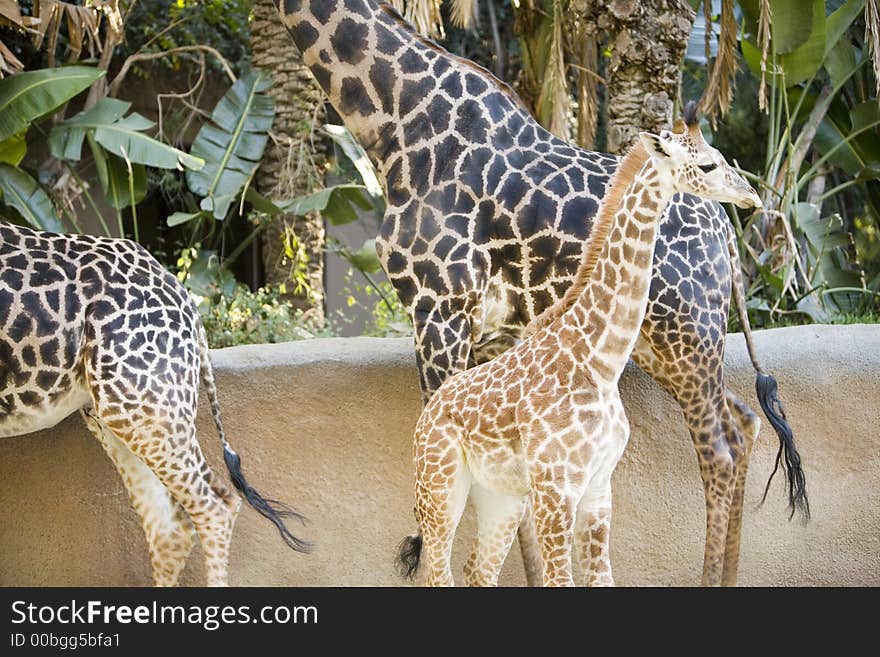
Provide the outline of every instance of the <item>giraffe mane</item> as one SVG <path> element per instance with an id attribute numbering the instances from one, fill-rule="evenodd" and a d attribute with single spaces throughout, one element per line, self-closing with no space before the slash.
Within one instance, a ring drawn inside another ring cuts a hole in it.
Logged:
<path id="1" fill-rule="evenodd" d="M 560 317 L 573 305 L 585 288 L 597 263 L 604 244 L 608 238 L 625 191 L 650 156 L 639 140 L 635 142 L 620 162 L 606 189 L 579 266 L 572 283 L 561 299 L 550 306 L 530 322 L 524 331 L 524 337 L 534 334 Z"/>
<path id="2" fill-rule="evenodd" d="M 377 0 L 378 8 L 389 16 L 398 26 L 409 32 L 414 40 L 430 49 L 443 55 L 450 60 L 460 65 L 471 69 L 495 86 L 518 106 L 531 114 L 530 110 L 522 99 L 510 85 L 496 76 L 489 70 L 473 61 L 450 52 L 434 40 L 423 35 L 392 6 L 384 0 Z"/>

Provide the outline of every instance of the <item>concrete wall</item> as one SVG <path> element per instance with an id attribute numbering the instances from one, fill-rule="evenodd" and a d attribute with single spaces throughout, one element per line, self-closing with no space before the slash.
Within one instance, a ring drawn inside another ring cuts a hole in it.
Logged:
<path id="1" fill-rule="evenodd" d="M 241 347 L 214 353 L 227 431 L 253 484 L 265 493 L 286 500 L 312 520 L 301 533 L 318 544 L 316 553 L 306 556 L 288 551 L 267 522 L 246 506 L 235 527 L 230 580 L 233 585 L 398 585 L 391 560 L 398 539 L 413 530 L 410 453 L 413 427 L 421 407 L 410 341 L 356 338 Z M 749 472 L 740 578 L 742 585 L 880 585 L 880 326 L 812 327 L 758 332 L 755 343 L 765 368 L 776 376 L 805 464 L 814 519 L 807 527 L 787 520 L 782 481 L 776 479 L 765 507 L 756 508 L 778 444 L 766 421 Z M 122 484 L 98 445 L 75 416 L 49 432 L 0 440 L 0 585 L 147 585 L 150 581 L 145 541 Z M 613 562 L 618 585 L 696 585 L 700 579 L 703 539 L 703 498 L 695 457 L 677 405 L 634 367 L 626 372 L 621 386 L 633 428 L 632 440 L 614 478 Z M 740 335 L 729 337 L 726 365 L 729 385 L 757 408 L 753 390 L 754 378 Z M 219 444 L 207 413 L 201 413 L 200 439 L 215 469 L 221 466 Z M 516 545 L 501 579 L 505 585 L 521 584 L 523 575 Z M 204 582 L 201 555 L 196 547 L 182 581 L 190 586 Z M 469 511 L 460 529 L 457 544 L 459 570 L 474 529 Z"/>

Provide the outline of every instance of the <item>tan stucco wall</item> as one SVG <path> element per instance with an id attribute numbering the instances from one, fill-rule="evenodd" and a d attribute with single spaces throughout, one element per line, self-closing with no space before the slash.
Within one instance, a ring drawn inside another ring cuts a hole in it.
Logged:
<path id="1" fill-rule="evenodd" d="M 420 409 L 416 370 L 409 340 L 356 338 L 232 348 L 214 352 L 227 433 L 241 455 L 250 482 L 267 494 L 286 500 L 312 520 L 302 534 L 318 543 L 316 553 L 304 557 L 285 548 L 270 524 L 246 507 L 237 521 L 231 558 L 232 585 L 397 585 L 391 561 L 396 542 L 414 529 L 411 487 L 411 433 Z M 807 527 L 787 522 L 782 481 L 777 478 L 765 507 L 756 508 L 778 444 L 766 421 L 749 472 L 740 578 L 743 585 L 879 585 L 880 574 L 880 326 L 816 327 L 757 332 L 756 344 L 765 368 L 776 376 L 805 464 L 814 518 Z M 98 445 L 75 416 L 50 431 L 0 441 L 0 585 L 145 585 L 150 583 L 145 541 L 118 476 Z M 613 563 L 618 585 L 693 585 L 699 583 L 703 540 L 703 498 L 695 457 L 676 403 L 633 367 L 623 377 L 622 388 L 634 434 L 614 477 Z M 729 385 L 756 408 L 753 377 L 740 334 L 729 337 L 726 364 Z M 208 413 L 200 414 L 200 441 L 215 468 L 221 467 L 221 451 Z M 516 545 L 501 578 L 504 584 L 520 584 L 523 578 Z M 199 548 L 191 557 L 182 581 L 193 586 L 204 581 Z M 474 527 L 469 512 L 459 531 L 457 547 L 459 569 Z"/>

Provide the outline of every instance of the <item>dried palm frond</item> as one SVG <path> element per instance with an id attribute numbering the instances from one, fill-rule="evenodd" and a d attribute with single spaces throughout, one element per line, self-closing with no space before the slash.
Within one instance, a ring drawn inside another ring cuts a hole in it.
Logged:
<path id="1" fill-rule="evenodd" d="M 21 71 L 24 67 L 22 63 L 8 47 L 0 40 L 0 80 L 4 77 Z"/>
<path id="2" fill-rule="evenodd" d="M 10 27 L 20 31 L 26 31 L 33 26 L 39 23 L 39 19 L 34 17 L 27 16 L 23 16 L 20 11 L 19 4 L 13 0 L 0 0 L 0 26 Z"/>
<path id="3" fill-rule="evenodd" d="M 705 23 L 704 42 L 705 55 L 707 64 L 711 59 L 712 20 L 712 0 L 704 0 L 703 5 L 703 10 Z"/>
<path id="4" fill-rule="evenodd" d="M 767 75 L 767 59 L 770 46 L 770 41 L 772 14 L 770 4 L 770 0 L 761 0 L 758 30 L 758 39 L 761 50 L 761 77 L 758 94 L 758 100 L 759 110 L 768 111 L 767 100 L 766 73 Z"/>
<path id="5" fill-rule="evenodd" d="M 713 66 L 708 84 L 700 103 L 700 108 L 714 124 L 719 109 L 723 116 L 730 107 L 733 97 L 733 83 L 737 65 L 736 58 L 736 48 L 738 27 L 734 14 L 734 0 L 723 0 L 722 6 L 717 55 Z"/>
<path id="6" fill-rule="evenodd" d="M 445 38 L 445 33 L 440 8 L 443 0 L 392 0 L 392 6 L 422 34 L 437 39 Z"/>
<path id="7" fill-rule="evenodd" d="M 598 83 L 600 79 L 598 73 L 598 49 L 596 39 L 591 35 L 581 35 L 581 42 L 583 46 L 580 54 L 577 89 L 578 112 L 577 129 L 577 144 L 585 148 L 592 148 L 595 139 L 598 122 Z"/>
<path id="8" fill-rule="evenodd" d="M 537 104 L 541 121 L 549 131 L 566 140 L 570 139 L 569 117 L 570 99 L 566 73 L 566 65 L 564 51 L 563 22 L 564 12 L 562 5 L 562 0 L 554 0 L 552 17 L 553 23 L 550 33 L 549 53 L 544 74 L 544 78 Z"/>
<path id="9" fill-rule="evenodd" d="M 478 4 L 477 0 L 452 0 L 450 15 L 453 24 L 459 27 L 468 29 L 477 24 L 478 18 Z"/>
<path id="10" fill-rule="evenodd" d="M 55 0 L 36 0 L 34 4 L 35 15 L 40 21 L 34 33 L 34 44 L 38 49 L 48 37 L 47 49 L 49 66 L 54 66 L 55 48 L 62 23 L 66 23 L 69 47 L 68 62 L 74 62 L 79 59 L 84 47 L 88 50 L 89 56 L 93 57 L 103 50 L 99 33 L 99 27 L 103 10 L 102 3 L 95 2 L 88 6 L 81 6 Z"/>
<path id="11" fill-rule="evenodd" d="M 39 24 L 39 19 L 27 16 L 22 16 L 18 3 L 12 0 L 0 0 L 0 26 L 8 27 L 21 32 L 31 31 L 32 27 Z M 8 46 L 0 40 L 0 78 L 23 70 L 24 66 Z"/>
<path id="12" fill-rule="evenodd" d="M 865 39 L 872 54 L 874 75 L 875 79 L 875 94 L 880 102 L 880 0 L 867 0 L 865 8 L 865 16 L 866 30 Z"/>

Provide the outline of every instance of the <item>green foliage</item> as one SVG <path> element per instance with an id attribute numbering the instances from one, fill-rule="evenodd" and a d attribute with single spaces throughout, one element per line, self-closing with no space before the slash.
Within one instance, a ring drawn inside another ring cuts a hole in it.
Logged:
<path id="1" fill-rule="evenodd" d="M 373 204 L 366 194 L 368 187 L 358 184 L 341 184 L 325 188 L 317 192 L 276 204 L 281 211 L 297 215 L 304 215 L 314 211 L 320 211 L 323 217 L 332 224 L 339 225 L 350 223 L 358 219 L 357 207 L 363 210 L 373 210 Z"/>
<path id="2" fill-rule="evenodd" d="M 49 138 L 50 151 L 56 158 L 77 161 L 81 158 L 82 146 L 85 136 L 89 135 L 109 153 L 136 164 L 166 169 L 187 168 L 193 171 L 201 170 L 205 164 L 205 160 L 178 150 L 143 133 L 153 128 L 156 124 L 137 113 L 126 114 L 132 103 L 106 97 L 99 100 L 95 105 L 60 123 L 53 128 Z"/>
<path id="3" fill-rule="evenodd" d="M 48 143 L 51 154 L 62 161 L 77 162 L 81 159 L 84 140 L 88 144 L 107 203 L 117 211 L 137 204 L 145 197 L 147 190 L 146 166 L 165 169 L 200 169 L 205 160 L 180 151 L 143 133 L 153 128 L 155 124 L 137 113 L 126 114 L 132 103 L 107 97 L 99 100 L 95 105 L 56 125 L 51 131 Z"/>
<path id="4" fill-rule="evenodd" d="M 120 157 L 104 151 L 91 134 L 87 134 L 86 139 L 93 157 L 101 186 L 105 196 L 105 200 L 113 209 L 120 210 L 138 204 L 145 198 L 147 190 L 146 173 L 146 167 L 141 164 L 131 164 Z"/>
<path id="5" fill-rule="evenodd" d="M 44 117 L 53 113 L 72 98 L 76 96 L 102 76 L 104 72 L 88 66 L 72 66 L 56 69 L 46 69 L 22 72 L 0 80 L 0 143 L 22 134 L 34 123 Z"/>
<path id="6" fill-rule="evenodd" d="M 864 0 L 848 0 L 828 7 L 812 0 L 809 7 L 795 2 L 805 15 L 793 20 L 804 22 L 810 12 L 809 34 L 799 37 L 786 27 L 776 27 L 777 7 L 782 14 L 793 9 L 793 3 L 773 0 L 774 26 L 768 63 L 769 104 L 764 159 L 761 174 L 753 177 L 762 193 L 765 208 L 738 225 L 743 262 L 750 279 L 748 305 L 752 322 L 762 326 L 780 322 L 828 321 L 838 317 L 864 313 L 877 306 L 876 288 L 866 283 L 863 271 L 855 264 L 861 251 L 870 251 L 868 240 L 853 240 L 853 231 L 876 225 L 880 203 L 880 114 L 865 51 L 860 29 L 852 25 L 864 6 Z M 753 0 L 741 2 L 746 15 L 743 53 L 755 78 L 760 77 L 760 53 L 755 43 L 757 3 Z M 735 137 L 721 140 L 735 150 Z M 867 217 L 852 214 L 866 211 Z"/>
<path id="7" fill-rule="evenodd" d="M 121 54 L 125 56 L 138 52 L 145 53 L 167 51 L 180 46 L 205 45 L 215 48 L 233 67 L 237 74 L 246 69 L 249 63 L 248 43 L 250 0 L 139 0 L 134 6 L 126 22 L 125 30 L 126 38 Z M 159 59 L 161 65 L 179 71 L 183 62 L 191 55 Z M 219 64 L 209 57 L 207 64 L 219 70 Z"/>
<path id="8" fill-rule="evenodd" d="M 302 323 L 301 314 L 283 300 L 284 286 L 261 288 L 253 293 L 244 285 L 236 281 L 232 275 L 222 267 L 216 253 L 196 247 L 182 251 L 177 262 L 178 277 L 196 300 L 211 348 L 220 348 L 243 344 L 284 342 L 314 336 Z"/>
<path id="9" fill-rule="evenodd" d="M 274 116 L 274 104 L 271 98 L 264 94 L 270 82 L 257 73 L 250 73 L 235 82 L 217 104 L 211 116 L 211 120 L 203 125 L 196 136 L 192 148 L 193 155 L 204 159 L 209 164 L 200 170 L 187 172 L 187 183 L 192 192 L 202 197 L 201 210 L 212 214 L 214 218 L 222 220 L 226 215 L 232 202 L 239 196 L 254 174 L 264 151 Z"/>
<path id="10" fill-rule="evenodd" d="M 59 232 L 63 230 L 63 225 L 56 215 L 51 201 L 48 196 L 32 177 L 21 169 L 4 163 L 0 163 L 0 201 L 15 209 L 24 222 L 33 227 L 42 230 Z"/>
<path id="11" fill-rule="evenodd" d="M 302 324 L 300 312 L 294 310 L 283 298 L 284 288 L 261 288 L 252 293 L 245 285 L 238 283 L 232 296 L 221 295 L 212 302 L 203 301 L 198 305 L 211 348 L 219 348 L 247 344 L 284 342 L 313 337 L 313 333 Z"/>
<path id="12" fill-rule="evenodd" d="M 347 271 L 343 294 L 346 298 L 346 309 L 330 314 L 327 319 L 326 336 L 350 334 L 349 328 L 354 322 L 352 310 L 359 309 L 365 312 L 368 318 L 363 327 L 359 329 L 359 334 L 374 337 L 406 337 L 412 335 L 412 323 L 390 282 L 386 280 L 376 283 L 369 280 L 365 283 L 357 280 L 355 273 L 357 269 L 353 267 Z"/>

